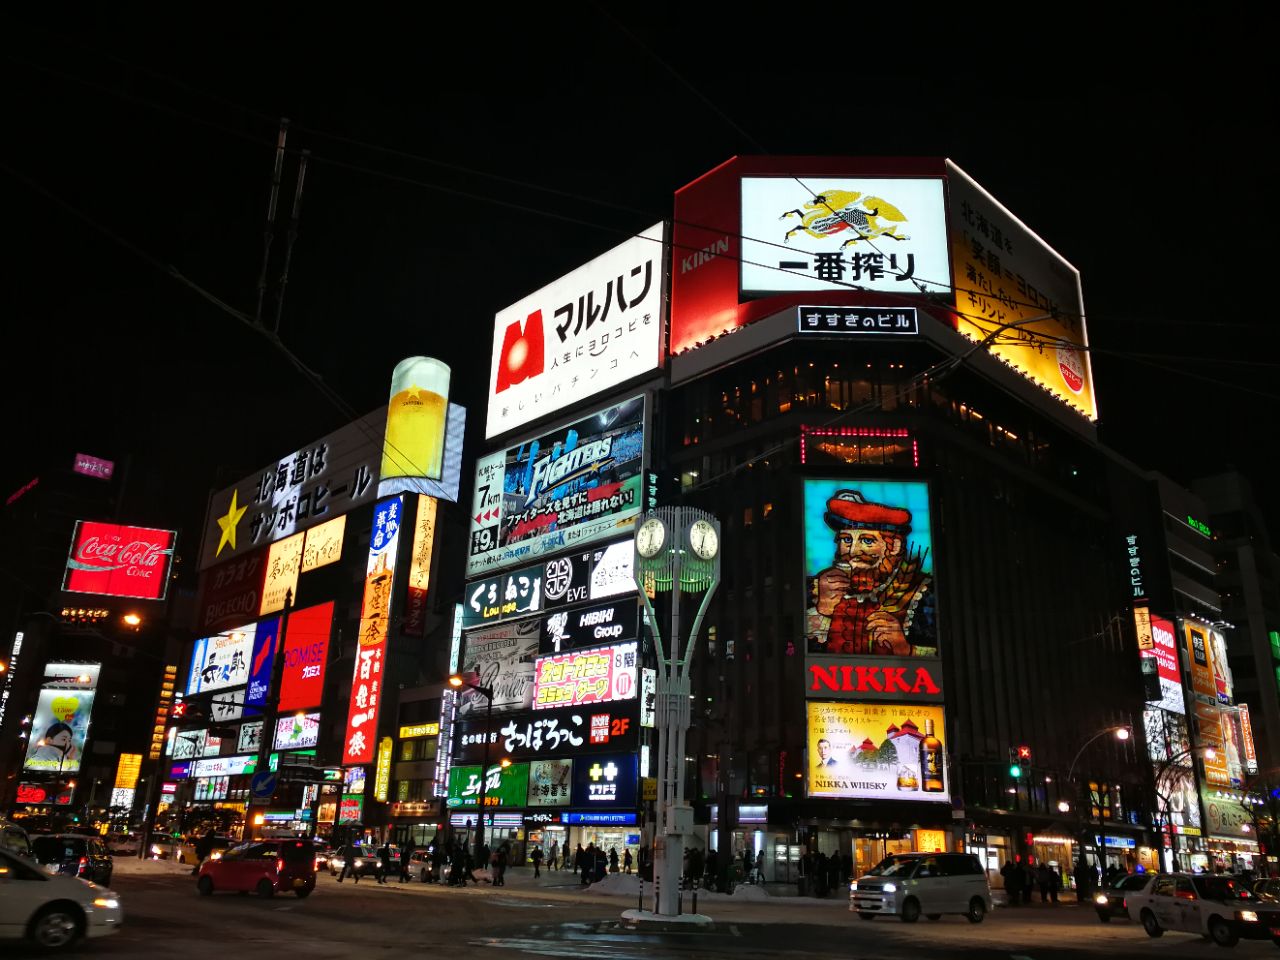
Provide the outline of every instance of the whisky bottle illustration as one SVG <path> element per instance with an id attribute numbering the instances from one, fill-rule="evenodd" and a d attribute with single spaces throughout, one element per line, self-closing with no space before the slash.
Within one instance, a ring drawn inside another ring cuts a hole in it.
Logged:
<path id="1" fill-rule="evenodd" d="M 925 736 L 920 746 L 920 763 L 922 774 L 922 791 L 927 792 L 944 792 L 943 770 L 944 757 L 942 744 L 934 733 L 934 723 L 932 719 L 925 719 Z"/>

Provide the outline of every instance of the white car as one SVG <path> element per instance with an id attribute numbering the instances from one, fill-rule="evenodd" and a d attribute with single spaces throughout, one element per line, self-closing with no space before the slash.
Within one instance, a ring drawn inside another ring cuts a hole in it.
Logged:
<path id="1" fill-rule="evenodd" d="M 49 874 L 34 861 L 8 851 L 0 850 L 0 939 L 26 939 L 46 952 L 70 949 L 81 937 L 99 937 L 117 932 L 123 919 L 119 896 L 111 890 L 71 876 Z"/>
<path id="2" fill-rule="evenodd" d="M 1280 944 L 1280 905 L 1269 899 L 1260 898 L 1239 881 L 1231 877 L 1205 874 L 1162 874 L 1142 891 L 1125 895 L 1129 917 L 1140 922 L 1148 936 L 1158 937 L 1167 931 L 1181 931 L 1202 935 L 1223 948 L 1233 946 L 1241 939 L 1271 939 Z"/>

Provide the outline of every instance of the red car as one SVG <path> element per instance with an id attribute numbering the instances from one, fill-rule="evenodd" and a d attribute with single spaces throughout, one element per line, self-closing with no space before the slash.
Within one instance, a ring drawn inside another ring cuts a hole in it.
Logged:
<path id="1" fill-rule="evenodd" d="M 303 839 L 268 839 L 245 842 L 228 850 L 219 859 L 204 861 L 200 866 L 197 882 L 198 893 L 206 896 L 218 891 L 253 892 L 264 898 L 291 891 L 300 898 L 308 897 L 315 888 L 315 846 L 311 841 Z"/>

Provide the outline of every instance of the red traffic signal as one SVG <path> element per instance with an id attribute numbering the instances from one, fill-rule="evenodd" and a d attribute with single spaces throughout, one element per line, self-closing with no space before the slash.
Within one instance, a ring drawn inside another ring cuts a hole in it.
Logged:
<path id="1" fill-rule="evenodd" d="M 1021 761 L 1031 761 L 1031 748 L 1026 745 L 1019 745 L 1017 748 L 1017 759 Z"/>
<path id="2" fill-rule="evenodd" d="M 184 717 L 186 712 L 187 706 L 185 702 L 180 700 L 178 700 L 173 703 L 171 710 L 171 719 L 180 719 Z"/>

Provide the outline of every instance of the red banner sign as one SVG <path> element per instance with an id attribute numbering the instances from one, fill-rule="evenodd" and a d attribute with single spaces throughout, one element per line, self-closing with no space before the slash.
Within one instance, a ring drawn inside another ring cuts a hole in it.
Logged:
<path id="1" fill-rule="evenodd" d="M 18 787 L 16 802 L 20 804 L 40 805 L 54 802 L 52 792 L 47 785 L 35 783 L 22 782 Z M 56 805 L 61 806 L 70 805 L 72 798 L 72 790 L 68 788 L 56 797 Z"/>
<path id="2" fill-rule="evenodd" d="M 165 598 L 176 538 L 175 531 L 135 527 L 80 520 L 76 527 L 62 589 L 67 592 L 156 600 Z"/>
<path id="3" fill-rule="evenodd" d="M 323 697 L 323 687 L 334 608 L 333 601 L 291 613 L 288 619 L 284 648 L 284 664 L 281 685 L 279 707 L 281 712 L 319 706 Z"/>

